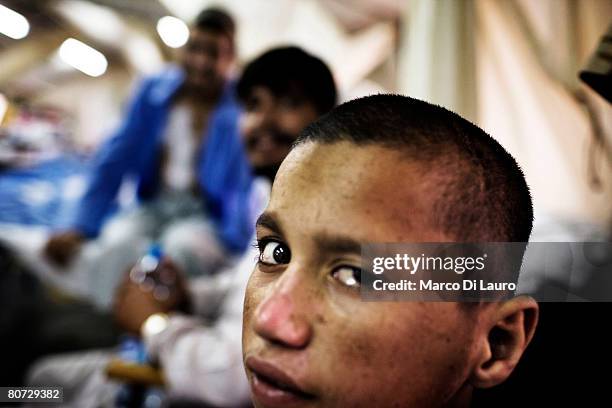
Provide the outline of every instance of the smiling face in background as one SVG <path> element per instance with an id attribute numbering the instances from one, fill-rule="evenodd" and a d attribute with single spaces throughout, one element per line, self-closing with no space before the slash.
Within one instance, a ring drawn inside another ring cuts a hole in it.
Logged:
<path id="1" fill-rule="evenodd" d="M 255 173 L 273 179 L 276 172 L 302 130 L 320 116 L 332 109 L 336 102 L 336 88 L 331 71 L 322 60 L 297 47 L 289 46 L 268 50 L 252 61 L 245 67 L 236 87 L 238 97 L 244 108 L 240 122 L 245 150 Z"/>
<path id="2" fill-rule="evenodd" d="M 284 95 L 276 95 L 264 86 L 254 86 L 245 101 L 244 112 L 241 117 L 241 131 L 249 161 L 257 174 L 275 173 L 283 160 L 288 154 L 293 143 L 297 138 L 300 131 L 319 116 L 313 103 L 307 100 L 301 95 L 297 93 L 288 93 Z"/>
<path id="3" fill-rule="evenodd" d="M 257 235 L 261 256 L 250 280 L 246 295 L 243 334 L 243 352 L 256 406 L 300 406 L 377 407 L 436 406 L 469 397 L 469 387 L 465 387 L 476 353 L 474 344 L 480 329 L 476 318 L 457 303 L 361 302 L 359 290 L 360 244 L 368 242 L 435 242 L 450 241 L 447 236 L 428 227 L 430 202 L 424 185 L 420 182 L 418 165 L 401 159 L 399 152 L 375 145 L 359 146 L 346 142 L 326 144 L 309 142 L 294 149 L 283 163 L 275 181 L 269 206 L 258 222 Z"/>

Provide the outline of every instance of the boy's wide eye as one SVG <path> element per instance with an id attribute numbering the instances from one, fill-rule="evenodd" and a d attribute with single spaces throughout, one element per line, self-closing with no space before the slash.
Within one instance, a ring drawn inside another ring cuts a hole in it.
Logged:
<path id="1" fill-rule="evenodd" d="M 275 241 L 264 241 L 259 243 L 260 253 L 259 257 L 259 261 L 264 264 L 271 265 L 285 264 L 289 263 L 291 255 L 289 248 L 285 245 L 279 242 Z"/>
<path id="2" fill-rule="evenodd" d="M 348 287 L 355 288 L 359 288 L 361 281 L 361 271 L 359 268 L 347 266 L 341 266 L 336 269 L 332 272 L 332 276 L 343 284 Z"/>

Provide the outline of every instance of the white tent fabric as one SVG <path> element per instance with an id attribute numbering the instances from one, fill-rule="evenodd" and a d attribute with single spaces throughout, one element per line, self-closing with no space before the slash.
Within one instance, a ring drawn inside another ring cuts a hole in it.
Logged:
<path id="1" fill-rule="evenodd" d="M 412 0 L 406 9 L 403 21 L 402 44 L 399 55 L 399 73 L 398 82 L 400 91 L 410 96 L 444 106 L 453 110 L 472 121 L 476 120 L 475 66 L 473 22 L 474 6 L 472 1 L 442 1 Z"/>
<path id="2" fill-rule="evenodd" d="M 612 15 L 612 2 L 559 0 L 525 1 L 496 1 L 492 0 L 440 2 L 413 0 L 406 12 L 404 38 L 406 45 L 400 56 L 400 91 L 445 106 L 473 120 L 491 134 L 515 156 L 524 170 L 533 194 L 536 211 L 536 222 L 551 219 L 561 223 L 574 223 L 605 227 L 609 225 L 612 214 L 612 169 L 609 162 L 601 160 L 595 163 L 601 187 L 595 189 L 589 178 L 590 157 L 588 151 L 593 142 L 594 127 L 583 101 L 589 101 L 605 137 L 612 140 L 611 111 L 610 105 L 578 83 L 577 74 L 597 45 Z"/>

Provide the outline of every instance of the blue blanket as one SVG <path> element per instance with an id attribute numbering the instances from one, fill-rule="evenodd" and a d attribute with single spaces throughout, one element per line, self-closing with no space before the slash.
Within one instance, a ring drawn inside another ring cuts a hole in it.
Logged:
<path id="1" fill-rule="evenodd" d="M 0 223 L 15 223 L 25 225 L 41 225 L 59 229 L 68 227 L 73 220 L 76 207 L 83 192 L 90 167 L 88 162 L 78 156 L 63 156 L 56 159 L 46 161 L 31 167 L 0 170 Z"/>

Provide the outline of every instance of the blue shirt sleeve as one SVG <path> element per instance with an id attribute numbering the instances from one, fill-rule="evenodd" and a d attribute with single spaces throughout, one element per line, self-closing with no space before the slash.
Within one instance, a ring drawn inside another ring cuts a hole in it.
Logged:
<path id="1" fill-rule="evenodd" d="M 217 233 L 220 240 L 228 250 L 234 253 L 242 253 L 248 248 L 254 229 L 254 222 L 250 213 L 250 191 L 253 178 L 250 167 L 244 151 L 239 133 L 238 122 L 239 110 L 236 106 L 220 110 L 211 122 L 208 135 L 208 139 L 204 153 L 204 159 L 201 164 L 199 175 L 201 185 L 205 194 L 206 203 L 208 212 L 216 228 Z"/>
<path id="2" fill-rule="evenodd" d="M 128 106 L 122 122 L 111 137 L 106 141 L 98 151 L 94 159 L 94 164 L 90 175 L 88 187 L 80 203 L 74 222 L 73 227 L 89 237 L 96 237 L 99 233 L 104 219 L 109 213 L 123 179 L 126 174 L 134 169 L 138 155 L 139 141 L 143 124 L 147 120 L 144 114 L 143 106 L 146 102 L 146 94 L 149 87 L 149 81 L 143 81 Z"/>

